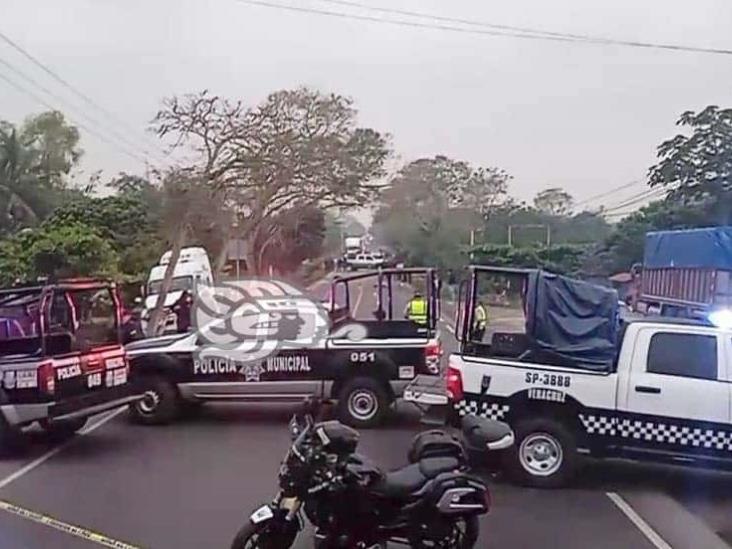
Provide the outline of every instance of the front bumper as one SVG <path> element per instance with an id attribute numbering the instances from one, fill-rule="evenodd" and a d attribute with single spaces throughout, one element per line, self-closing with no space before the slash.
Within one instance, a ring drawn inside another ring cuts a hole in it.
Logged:
<path id="1" fill-rule="evenodd" d="M 84 418 L 134 402 L 144 397 L 133 385 L 129 384 L 124 386 L 102 390 L 53 402 L 18 404 L 8 404 L 0 406 L 0 412 L 10 426 L 20 427 L 39 420 L 47 420 L 52 423 L 60 421 Z"/>

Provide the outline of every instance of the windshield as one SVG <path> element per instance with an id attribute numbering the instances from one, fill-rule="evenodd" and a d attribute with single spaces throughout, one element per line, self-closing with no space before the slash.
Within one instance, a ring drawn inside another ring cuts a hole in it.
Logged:
<path id="1" fill-rule="evenodd" d="M 169 292 L 191 290 L 193 286 L 193 276 L 181 276 L 179 277 L 173 277 L 169 291 Z M 148 282 L 147 291 L 148 295 L 156 295 L 159 293 L 162 286 L 162 279 Z"/>

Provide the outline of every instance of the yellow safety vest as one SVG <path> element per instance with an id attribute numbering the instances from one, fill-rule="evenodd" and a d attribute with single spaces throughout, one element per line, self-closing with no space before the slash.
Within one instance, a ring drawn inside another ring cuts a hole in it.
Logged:
<path id="1" fill-rule="evenodd" d="M 415 298 L 409 302 L 407 315 L 409 320 L 419 324 L 426 324 L 427 320 L 427 301 L 422 298 Z"/>
<path id="2" fill-rule="evenodd" d="M 481 329 L 486 327 L 488 318 L 487 317 L 487 312 L 482 305 L 477 305 L 475 309 L 475 316 L 474 323 L 477 329 Z"/>

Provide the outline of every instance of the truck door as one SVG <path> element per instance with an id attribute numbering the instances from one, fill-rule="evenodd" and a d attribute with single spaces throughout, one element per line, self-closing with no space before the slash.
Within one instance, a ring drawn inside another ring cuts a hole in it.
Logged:
<path id="1" fill-rule="evenodd" d="M 625 392 L 625 402 L 619 402 L 619 409 L 633 415 L 656 416 L 661 426 L 669 428 L 674 422 L 664 425 L 665 418 L 678 418 L 677 427 L 695 427 L 687 422 L 706 422 L 727 424 L 730 420 L 730 390 L 727 382 L 726 351 L 725 341 L 711 330 L 686 326 L 660 328 L 651 326 L 639 330 L 634 348 L 628 382 L 621 385 Z"/>

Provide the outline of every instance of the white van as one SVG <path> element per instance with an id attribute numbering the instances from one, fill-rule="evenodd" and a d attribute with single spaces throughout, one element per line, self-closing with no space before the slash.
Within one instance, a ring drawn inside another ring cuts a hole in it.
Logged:
<path id="1" fill-rule="evenodd" d="M 184 291 L 189 291 L 192 295 L 196 294 L 201 286 L 213 286 L 213 276 L 210 262 L 205 249 L 198 247 L 190 247 L 182 249 L 174 270 L 171 286 L 166 296 L 164 305 L 166 309 L 171 308 L 182 296 Z M 168 264 L 172 253 L 168 251 L 160 258 L 160 263 L 152 268 L 149 274 L 145 290 L 144 309 L 142 316 L 142 326 L 144 332 L 147 328 L 147 321 L 156 304 Z M 177 316 L 170 309 L 166 315 L 164 333 L 177 333 Z"/>

